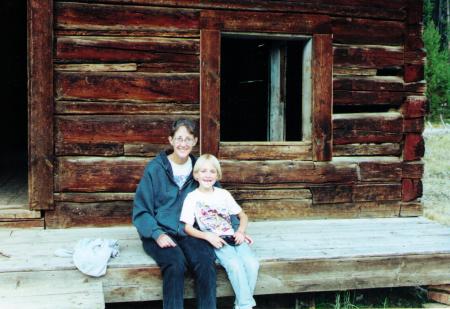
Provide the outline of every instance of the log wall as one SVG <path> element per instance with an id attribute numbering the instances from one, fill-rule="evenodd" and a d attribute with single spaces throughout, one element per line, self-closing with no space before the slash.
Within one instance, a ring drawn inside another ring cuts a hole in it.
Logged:
<path id="1" fill-rule="evenodd" d="M 231 191 L 253 220 L 297 218 L 413 216 L 421 213 L 423 139 L 421 135 L 426 105 L 423 77 L 423 45 L 421 41 L 421 1 L 403 0 L 333 0 L 308 2 L 253 0 L 249 1 L 103 0 L 54 1 L 54 39 L 53 56 L 54 78 L 54 209 L 44 212 L 47 227 L 98 226 L 129 223 L 134 191 L 147 162 L 166 147 L 170 123 L 181 116 L 200 121 L 201 68 L 199 58 L 203 36 L 200 15 L 204 10 L 223 19 L 220 23 L 227 23 L 227 16 L 239 11 L 250 16 L 262 12 L 270 12 L 281 18 L 272 25 L 290 27 L 290 20 L 300 16 L 309 22 L 299 32 L 315 28 L 329 31 L 333 37 L 333 70 L 332 161 L 314 162 L 311 143 L 267 147 L 249 144 L 243 148 L 222 145 L 219 155 L 223 163 L 224 174 L 223 185 Z M 236 24 L 226 24 L 229 28 L 245 26 L 245 19 Z M 212 29 L 217 25 L 206 25 Z"/>

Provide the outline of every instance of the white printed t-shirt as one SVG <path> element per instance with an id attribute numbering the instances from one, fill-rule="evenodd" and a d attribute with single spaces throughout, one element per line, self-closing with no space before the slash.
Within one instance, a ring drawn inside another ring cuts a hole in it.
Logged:
<path id="1" fill-rule="evenodd" d="M 188 194 L 185 199 L 180 218 L 181 221 L 192 226 L 196 220 L 201 231 L 214 233 L 220 236 L 227 235 L 233 235 L 234 231 L 232 227 L 230 215 L 238 215 L 242 210 L 228 191 L 224 189 L 214 187 L 214 191 L 211 193 L 203 193 L 197 189 Z"/>
<path id="2" fill-rule="evenodd" d="M 182 164 L 178 164 L 169 159 L 172 168 L 174 179 L 179 188 L 183 188 L 182 187 L 186 181 L 190 174 L 192 170 L 192 161 L 190 156 L 186 162 Z"/>

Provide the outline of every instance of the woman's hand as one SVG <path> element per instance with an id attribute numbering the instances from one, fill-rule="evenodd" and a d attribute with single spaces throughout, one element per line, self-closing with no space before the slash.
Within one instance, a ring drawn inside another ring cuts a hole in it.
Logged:
<path id="1" fill-rule="evenodd" d="M 205 240 L 207 240 L 214 248 L 219 249 L 224 245 L 226 244 L 225 240 L 224 240 L 214 233 L 206 232 L 205 235 Z"/>
<path id="2" fill-rule="evenodd" d="M 246 239 L 246 235 L 242 232 L 238 231 L 236 231 L 234 235 L 233 234 L 235 241 L 235 243 L 238 245 L 242 244 L 245 240 Z"/>
<path id="3" fill-rule="evenodd" d="M 166 234 L 161 234 L 157 239 L 156 241 L 158 245 L 162 248 L 176 247 L 178 245 Z"/>

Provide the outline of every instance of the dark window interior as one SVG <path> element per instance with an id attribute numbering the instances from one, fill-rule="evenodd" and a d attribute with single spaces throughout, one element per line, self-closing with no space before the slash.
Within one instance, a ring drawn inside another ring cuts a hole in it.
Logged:
<path id="1" fill-rule="evenodd" d="M 10 194 L 12 189 L 16 192 L 26 192 L 27 182 L 27 27 L 27 20 L 26 1 L 8 0 L 1 1 L 0 13 L 2 21 L 3 29 L 2 33 L 3 41 L 8 43 L 3 44 L 3 53 L 4 57 L 3 66 L 3 72 L 4 78 L 2 82 L 2 111 L 0 114 L 0 137 L 1 141 L 0 162 L 0 203 L 5 202 L 3 197 L 6 193 Z"/>
<path id="2" fill-rule="evenodd" d="M 270 52 L 275 40 L 258 38 L 242 38 L 222 37 L 221 62 L 220 133 L 222 141 L 268 141 L 268 129 L 269 109 L 268 102 L 270 94 Z M 287 141 L 301 141 L 301 124 L 302 72 L 302 54 L 305 42 L 300 40 L 276 40 L 277 44 L 286 44 L 286 70 L 282 73 L 286 79 L 286 91 L 285 124 Z"/>

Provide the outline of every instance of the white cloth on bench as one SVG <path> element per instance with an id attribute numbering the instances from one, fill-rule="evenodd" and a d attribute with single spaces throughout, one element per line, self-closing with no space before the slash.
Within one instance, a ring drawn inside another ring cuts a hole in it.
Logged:
<path id="1" fill-rule="evenodd" d="M 118 256 L 119 252 L 119 248 L 118 241 L 113 239 L 99 239 L 84 238 L 79 240 L 73 249 L 59 249 L 55 251 L 54 255 L 61 257 L 72 257 L 74 265 L 83 273 L 90 276 L 97 277 L 105 275 L 107 266 L 109 259 Z"/>

